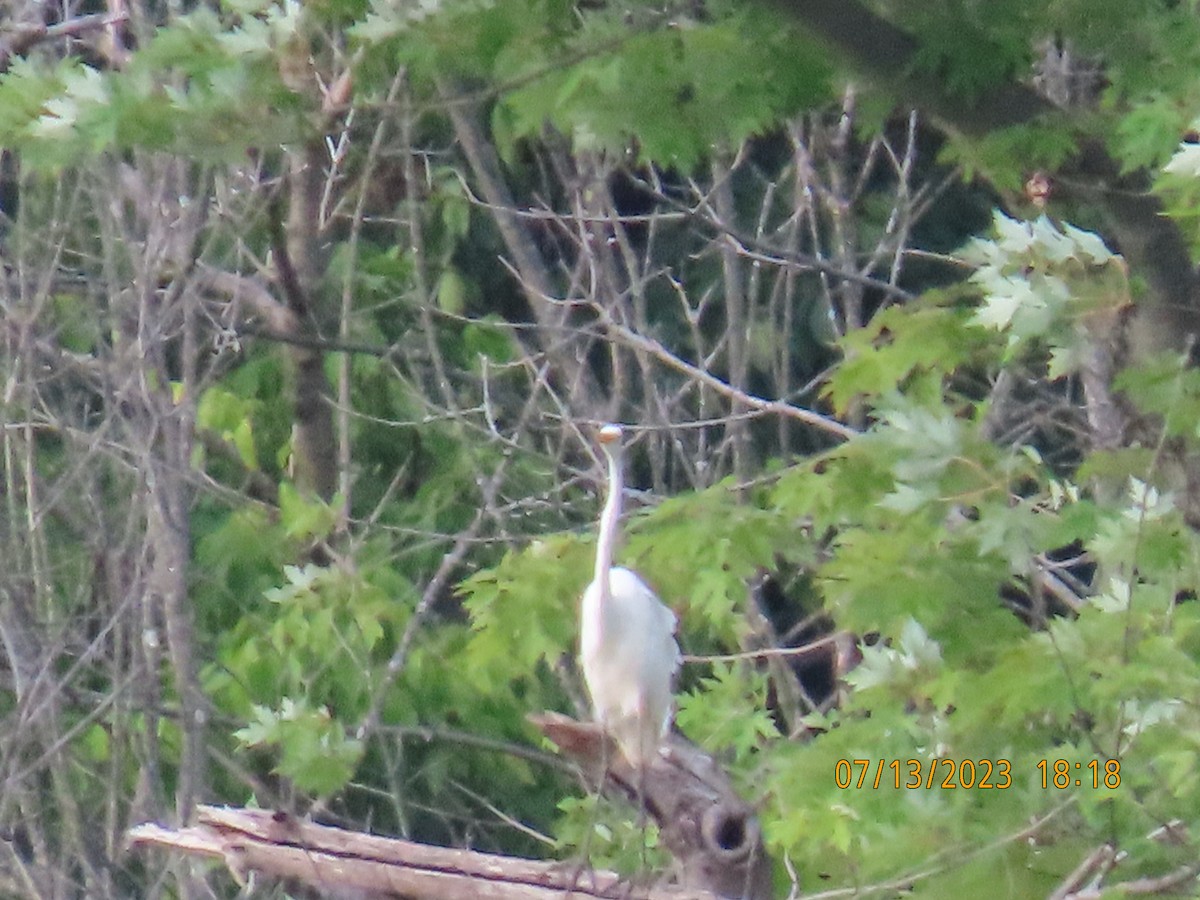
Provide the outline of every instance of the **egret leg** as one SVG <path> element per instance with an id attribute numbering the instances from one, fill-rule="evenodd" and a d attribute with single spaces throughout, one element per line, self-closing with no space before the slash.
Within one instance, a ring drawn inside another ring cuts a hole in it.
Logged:
<path id="1" fill-rule="evenodd" d="M 645 694 L 639 691 L 638 706 L 638 721 L 641 725 L 638 736 L 639 746 L 639 759 L 636 766 L 638 800 L 638 828 L 641 840 L 640 855 L 640 863 L 642 874 L 649 874 L 648 852 L 648 805 L 647 796 L 648 770 L 657 754 L 657 740 L 652 742 L 647 739 L 645 724 L 651 720 L 647 707 Z"/>
<path id="2" fill-rule="evenodd" d="M 579 849 L 579 856 L 578 863 L 571 877 L 571 889 L 574 890 L 585 870 L 593 873 L 591 889 L 596 889 L 594 870 L 590 863 L 590 847 L 599 811 L 599 807 L 604 785 L 608 777 L 610 763 L 609 750 L 610 742 L 606 731 L 602 735 L 600 775 L 596 791 L 596 801 L 591 818 L 584 833 Z"/>
<path id="3" fill-rule="evenodd" d="M 643 875 L 649 874 L 648 851 L 648 816 L 646 796 L 647 773 L 648 765 L 643 759 L 637 767 L 638 785 L 638 828 L 641 840 L 640 853 L 640 867 Z"/>

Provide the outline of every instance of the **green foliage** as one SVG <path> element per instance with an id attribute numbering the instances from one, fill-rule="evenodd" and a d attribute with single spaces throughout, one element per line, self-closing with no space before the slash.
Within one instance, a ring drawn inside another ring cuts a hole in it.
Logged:
<path id="1" fill-rule="evenodd" d="M 1156 186 L 1164 198 L 1171 218 L 1176 221 L 1189 240 L 1193 256 L 1200 247 L 1200 160 L 1197 153 L 1197 144 L 1189 142 L 1178 143 L 1178 137 L 1183 128 L 1181 124 L 1173 119 L 1161 124 L 1164 131 L 1174 130 L 1162 137 L 1162 141 L 1175 151 L 1162 170 Z M 1196 120 L 1189 120 L 1188 130 L 1194 131 L 1197 125 Z"/>
<path id="2" fill-rule="evenodd" d="M 1130 302 L 1124 262 L 1108 250 L 1097 235 L 1066 225 L 1060 227 L 1044 216 L 1032 222 L 1017 222 L 997 212 L 994 220 L 995 240 L 977 240 L 963 250 L 963 257 L 978 267 L 969 280 L 982 291 L 983 302 L 976 314 L 976 322 L 1007 333 L 1010 353 L 1035 342 L 1052 344 L 1051 378 L 1056 378 L 1075 370 L 1084 348 L 1082 339 L 1071 340 L 1070 334 L 1087 315 L 1116 310 Z"/>
<path id="3" fill-rule="evenodd" d="M 168 150 L 193 158 L 239 161 L 250 147 L 284 143 L 302 134 L 304 103 L 280 81 L 274 53 L 301 28 L 301 12 L 296 3 L 268 7 L 261 18 L 246 17 L 234 28 L 203 7 L 156 31 L 153 38 L 133 55 L 128 66 L 120 71 L 103 71 L 70 59 L 52 68 L 19 61 L 0 77 L 0 124 L 13 147 L 37 150 L 24 158 L 29 166 L 55 169 L 101 153 L 131 149 Z"/>
<path id="4" fill-rule="evenodd" d="M 327 710 L 310 708 L 304 701 L 296 701 L 285 697 L 278 711 L 259 706 L 255 706 L 251 723 L 234 734 L 247 747 L 276 747 L 281 753 L 274 771 L 292 780 L 299 789 L 319 795 L 332 793 L 343 788 L 354 772 L 362 752 L 361 743 L 347 737 L 342 726 Z"/>
<path id="5" fill-rule="evenodd" d="M 1076 150 L 1075 137 L 1058 124 L 1030 123 L 995 131 L 976 141 L 949 144 L 942 155 L 943 161 L 960 164 L 969 176 L 986 173 L 989 180 L 1002 190 L 1018 192 L 1029 173 L 1038 169 L 1057 170 Z"/>
<path id="6" fill-rule="evenodd" d="M 1196 423 L 1200 421 L 1200 375 L 1193 369 L 1187 367 L 1186 360 L 1177 354 L 1163 354 L 1143 361 L 1137 368 L 1125 370 L 1116 379 L 1114 387 L 1126 394 L 1141 410 L 1162 417 L 1163 432 L 1172 437 L 1196 438 Z"/>
<path id="7" fill-rule="evenodd" d="M 701 679 L 696 689 L 678 697 L 677 726 L 691 738 L 713 753 L 731 750 L 738 764 L 744 764 L 765 738 L 776 737 L 779 731 L 768 710 L 768 679 L 765 672 L 748 671 L 732 664 L 714 664 L 713 673 Z"/>
<path id="8" fill-rule="evenodd" d="M 817 53 L 805 53 L 803 37 L 749 13 L 716 23 L 655 30 L 622 38 L 618 50 L 545 69 L 528 84 L 511 91 L 493 114 L 493 126 L 503 150 L 519 139 L 539 135 L 548 121 L 570 136 L 578 149 L 624 154 L 633 145 L 643 159 L 690 170 L 716 146 L 733 145 L 824 94 L 829 75 L 827 64 Z M 527 55 L 519 45 L 498 62 L 498 76 L 519 83 L 550 61 Z M 609 40 L 603 30 L 595 39 Z"/>
<path id="9" fill-rule="evenodd" d="M 236 622 L 246 598 L 256 598 L 275 583 L 281 567 L 291 556 L 293 548 L 263 509 L 250 506 L 231 512 L 203 503 L 195 514 L 197 538 L 194 553 L 198 568 L 206 575 L 199 583 L 198 605 L 202 615 L 213 617 L 215 635 Z"/>
<path id="10" fill-rule="evenodd" d="M 366 577 L 354 577 L 341 570 L 311 566 L 284 566 L 286 583 L 266 590 L 266 603 L 239 617 L 237 628 L 223 636 L 219 667 L 212 670 L 208 688 L 219 693 L 233 709 L 244 710 L 249 703 L 265 703 L 278 696 L 306 696 L 310 702 L 326 705 L 348 716 L 365 709 L 370 695 L 370 673 L 386 647 L 385 639 L 394 638 L 407 616 L 406 604 L 398 602 L 396 578 L 385 570 L 372 569 Z M 346 679 L 346 672 L 359 672 L 362 677 Z"/>
<path id="11" fill-rule="evenodd" d="M 455 802 L 473 791 L 514 818 L 547 821 L 566 788 L 507 745 L 533 741 L 525 713 L 568 704 L 579 596 L 591 572 L 591 539 L 567 530 L 579 514 L 542 504 L 521 525 L 541 537 L 519 550 L 472 543 L 458 595 L 425 593 L 447 550 L 479 514 L 481 472 L 511 454 L 504 497 L 550 496 L 562 461 L 478 435 L 473 379 L 486 371 L 489 390 L 520 392 L 514 326 L 533 326 L 490 294 L 480 207 L 451 161 L 421 173 L 419 259 L 385 197 L 350 243 L 339 230 L 362 128 L 410 107 L 444 152 L 451 143 L 437 95 L 465 87 L 486 99 L 499 150 L 520 178 L 525 148 L 553 127 L 594 158 L 658 163 L 669 182 L 805 109 L 818 119 L 841 88 L 836 59 L 776 16 L 728 3 L 606 6 L 550 0 L 323 0 L 313 3 L 232 0 L 197 7 L 144 35 L 124 66 L 17 58 L 0 78 L 0 133 L 25 170 L 63 173 L 21 196 L 23 232 L 2 235 L 16 258 L 43 241 L 82 273 L 54 271 L 47 330 L 16 352 L 23 367 L 48 345 L 77 355 L 87 388 L 47 384 L 34 422 L 38 475 L 47 483 L 82 466 L 63 449 L 88 431 L 50 413 L 54 389 L 88 412 L 110 402 L 92 368 L 125 325 L 97 316 L 102 270 L 110 298 L 130 290 L 130 260 L 98 246 L 98 215 L 58 200 L 92 193 L 91 169 L 162 152 L 243 169 L 252 160 L 275 190 L 271 158 L 317 132 L 318 70 L 354 62 L 354 110 L 339 121 L 352 148 L 330 181 L 332 262 L 326 278 L 351 296 L 353 337 L 386 348 L 348 364 L 353 488 L 348 510 L 300 495 L 284 476 L 293 416 L 279 354 L 259 348 L 215 365 L 195 410 L 199 493 L 191 513 L 193 606 L 218 741 L 307 794 L 334 795 L 350 814 L 406 832 L 475 841 L 478 810 Z M 1120 848 L 1123 874 L 1155 876 L 1194 859 L 1196 849 L 1152 837 L 1168 821 L 1195 832 L 1200 770 L 1199 544 L 1181 507 L 1200 418 L 1200 381 L 1179 355 L 1154 358 L 1120 375 L 1125 399 L 1151 420 L 1139 445 L 1090 455 L 1075 472 L 1047 465 L 1035 447 L 996 447 L 986 427 L 988 385 L 1004 368 L 1047 375 L 1068 396 L 1096 330 L 1134 302 L 1125 263 L 1096 236 L 1046 216 L 1026 223 L 997 212 L 991 234 L 958 254 L 974 270 L 967 282 L 885 310 L 839 344 L 843 356 L 822 392 L 837 414 L 864 420 L 864 433 L 809 460 L 771 460 L 768 478 L 671 498 L 627 520 L 622 554 L 679 614 L 686 650 L 740 651 L 754 634 L 748 586 L 764 571 L 801 568 L 815 611 L 863 637 L 862 663 L 847 676 L 840 707 L 806 715 L 797 734 L 779 733 L 777 671 L 758 661 L 688 663 L 677 718 L 688 735 L 727 757 L 737 781 L 758 799 L 772 851 L 838 890 L 911 880 L 914 896 L 1046 896 L 1100 843 Z M 1106 60 L 1101 108 L 949 143 L 942 156 L 1004 191 L 1017 191 L 1033 169 L 1056 169 L 1089 139 L 1108 144 L 1123 169 L 1167 163 L 1157 187 L 1200 248 L 1200 152 L 1181 140 L 1200 98 L 1200 25 L 1191 5 L 1082 0 L 1040 5 L 946 2 L 872 5 L 914 35 L 917 76 L 937 79 L 954 98 L 988 103 L 988 90 L 1025 72 L 1037 42 L 1049 35 Z M 54 627 L 95 614 L 81 599 L 101 574 L 90 555 L 136 568 L 136 553 L 82 544 L 63 515 L 30 513 L 70 549 L 33 552 L 39 604 Z M 591 797 L 559 801 L 558 849 L 590 844 L 594 862 L 637 867 L 643 838 L 628 811 Z M 89 773 L 110 767 L 118 784 L 133 785 L 138 770 L 108 712 L 70 709 L 67 774 L 90 804 Z M 215 205 L 203 251 L 266 257 L 257 211 L 243 233 Z M 1004 787 L 895 787 L 913 759 L 921 772 L 1006 767 Z M 1068 604 L 1049 586 L 1058 547 L 1086 551 L 1090 589 Z M 750 322 L 753 364 L 765 371 L 785 340 L 825 350 L 810 320 L 796 337 Z M 687 343 L 670 298 L 649 285 L 647 315 L 671 353 Z M 120 722 L 136 739 L 155 738 L 167 771 L 180 757 L 178 720 Z M 451 374 L 438 388 L 465 412 L 440 421 L 420 388 L 435 353 Z M 859 238 L 897 233 L 892 201 L 866 196 Z M 718 270 L 680 228 L 662 269 Z M 129 474 L 116 466 L 92 487 L 94 508 L 127 502 Z M 807 273 L 796 279 L 798 319 L 828 318 Z M 875 123 L 886 127 L 891 86 L 860 86 Z M 800 212 L 778 200 L 757 226 L 761 234 Z M 785 193 L 766 164 L 754 170 L 756 196 Z M 838 785 L 858 759 L 879 786 Z M 1073 781 L 1119 763 L 1120 785 Z M 216 793 L 243 800 L 245 787 L 216 775 Z M 22 292 L 57 264 L 40 273 L 12 267 Z M 377 710 L 379 730 L 360 741 L 354 729 Z M 118 680 L 98 666 L 88 675 L 105 690 Z M 1046 785 L 1061 759 L 1072 784 Z M 873 192 L 882 162 L 855 189 Z M 565 490 L 562 508 L 592 503 Z M 0 710 L 21 710 L 16 698 L 0 693 Z M 59 218 L 87 233 L 69 242 Z M 129 209 L 114 216 L 137 240 Z M 813 214 L 814 241 L 831 224 Z M 120 467 L 144 452 L 119 448 Z M 506 548 L 520 537 L 499 522 Z"/>
<path id="12" fill-rule="evenodd" d="M 196 424 L 198 428 L 213 430 L 234 447 L 242 464 L 248 469 L 258 469 L 257 449 L 254 441 L 252 419 L 254 407 L 253 401 L 247 400 L 231 392 L 215 387 L 206 391 L 197 407 Z"/>
<path id="13" fill-rule="evenodd" d="M 759 504 L 737 502 L 735 486 L 729 480 L 700 493 L 672 498 L 630 523 L 627 554 L 635 568 L 649 580 L 668 604 L 684 608 L 687 621 L 702 631 L 721 640 L 733 640 L 741 631 L 737 612 L 745 606 L 747 585 L 761 569 L 771 564 L 790 531 L 789 523 Z"/>
<path id="14" fill-rule="evenodd" d="M 867 883 L 922 869 L 936 872 L 922 888 L 931 897 L 1000 869 L 1008 874 L 1005 888 L 991 887 L 987 895 L 1019 897 L 1052 889 L 1066 869 L 1100 840 L 1114 841 L 1129 852 L 1130 872 L 1148 872 L 1186 857 L 1146 839 L 1158 823 L 1189 815 L 1179 801 L 1196 778 L 1193 748 L 1200 722 L 1177 698 L 1194 695 L 1199 670 L 1194 655 L 1196 604 L 1175 599 L 1200 576 L 1200 542 L 1184 524 L 1170 494 L 1134 478 L 1123 494 L 1090 496 L 1086 487 L 1047 473 L 1036 452 L 1003 452 L 980 437 L 977 414 L 949 415 L 943 398 L 907 392 L 902 399 L 885 392 L 872 402 L 879 420 L 868 433 L 780 479 L 776 497 L 782 508 L 808 510 L 816 527 L 836 529 L 831 557 L 818 569 L 818 581 L 840 625 L 883 635 L 848 678 L 851 689 L 840 709 L 805 719 L 814 736 L 808 743 L 768 742 L 759 763 L 780 805 L 764 818 L 773 843 L 803 871 L 823 871 L 836 883 Z M 1121 265 L 1094 236 L 1047 222 L 1019 223 L 997 218 L 997 240 L 972 244 L 966 254 L 981 266 L 972 280 L 983 292 L 974 320 L 950 319 L 969 336 L 981 323 L 997 330 L 1009 356 L 1034 341 L 1053 354 L 1075 339 L 1070 324 L 1122 292 Z M 998 601 L 1000 587 L 1035 572 L 1038 553 L 1075 541 L 1090 549 L 1099 564 L 1096 595 L 1084 601 L 1078 616 L 1058 616 L 1033 632 Z M 1172 357 L 1129 372 L 1122 378 L 1130 396 L 1161 415 L 1170 431 L 1195 443 L 1191 380 Z M 899 352 L 930 319 L 930 310 L 919 307 L 892 313 L 872 381 L 880 386 L 889 370 L 897 388 L 912 379 L 912 358 Z M 957 787 L 964 760 L 1011 770 L 1011 785 L 986 790 Z M 1031 856 L 1016 838 L 1032 818 L 1046 817 L 1047 850 Z M 909 760 L 925 776 L 938 759 L 943 767 L 934 786 L 904 787 Z M 860 366 L 834 380 L 840 397 L 869 382 Z M 867 773 L 865 785 L 846 786 L 842 775 L 858 759 Z M 1058 759 L 1071 775 L 1060 787 L 1042 784 Z M 1120 782 L 1102 783 L 1108 761 L 1119 767 Z M 1158 478 L 1151 459 L 1142 479 Z M 861 354 L 867 336 L 849 342 Z M 959 775 L 940 786 L 952 764 Z"/>
<path id="15" fill-rule="evenodd" d="M 1024 5 L 980 4 L 964 4 L 955 11 L 954 28 L 945 27 L 949 11 L 945 3 L 912 4 L 900 13 L 906 26 L 922 38 L 916 64 L 920 69 L 938 73 L 943 77 L 950 92 L 974 101 L 989 88 L 1003 83 L 1027 67 L 1031 51 L 1030 32 L 1035 32 L 1037 11 Z"/>
<path id="16" fill-rule="evenodd" d="M 587 582 L 590 564 L 586 549 L 577 542 L 561 537 L 553 537 L 537 542 L 524 553 L 507 555 L 494 567 L 471 576 L 459 585 L 476 634 L 467 657 L 469 676 L 482 688 L 495 689 L 502 686 L 506 673 L 533 671 L 543 661 L 554 662 L 574 645 L 578 600 Z"/>
<path id="17" fill-rule="evenodd" d="M 1179 138 L 1189 123 L 1188 113 L 1175 99 L 1166 94 L 1156 93 L 1145 102 L 1132 110 L 1117 126 L 1115 138 L 1117 153 L 1128 169 L 1135 169 L 1145 166 L 1157 168 L 1163 165 L 1178 144 Z M 1185 154 L 1176 153 L 1164 169 L 1170 173 L 1188 173 L 1190 167 Z"/>
<path id="18" fill-rule="evenodd" d="M 702 493 L 672 498 L 629 522 L 627 547 L 618 561 L 633 566 L 668 604 L 680 609 L 686 626 L 704 644 L 735 641 L 748 628 L 739 613 L 746 601 L 747 584 L 761 568 L 771 563 L 790 530 L 777 514 L 759 506 L 738 504 L 730 485 L 722 484 Z M 592 545 L 575 536 L 561 535 L 540 539 L 523 552 L 506 555 L 497 566 L 472 575 L 460 585 L 475 632 L 469 656 L 469 670 L 482 690 L 503 690 L 505 672 L 526 673 L 543 663 L 554 664 L 576 644 L 579 599 L 592 573 Z M 739 689 L 750 697 L 760 689 L 746 682 Z"/>
<path id="19" fill-rule="evenodd" d="M 842 343 L 844 359 L 825 386 L 825 395 L 839 413 L 845 414 L 857 399 L 899 389 L 914 393 L 930 391 L 940 394 L 946 379 L 960 368 L 986 360 L 991 347 L 986 332 L 949 294 L 929 294 L 920 303 L 904 307 L 892 307 L 875 316 L 867 326 L 848 334 Z"/>
<path id="20" fill-rule="evenodd" d="M 647 867 L 660 869 L 669 864 L 669 856 L 659 847 L 658 830 L 652 822 L 641 825 L 629 816 L 628 809 L 609 798 L 591 794 L 581 797 L 566 797 L 559 801 L 558 808 L 561 815 L 556 825 L 558 850 L 567 855 L 580 848 L 587 848 L 589 866 L 623 872 L 635 872 Z"/>
<path id="21" fill-rule="evenodd" d="M 449 21 L 464 14 L 490 10 L 493 4 L 487 0 L 458 0 L 454 2 L 433 1 L 416 4 L 399 4 L 387 2 L 371 2 L 365 17 L 349 29 L 350 36 L 364 42 L 373 43 L 384 42 L 399 35 L 408 36 L 422 24 L 430 24 L 435 32 Z M 448 32 L 439 32 L 443 41 L 449 38 Z M 469 52 L 468 59 L 474 59 L 475 54 Z"/>
<path id="22" fill-rule="evenodd" d="M 292 484 L 285 482 L 279 486 L 279 504 L 280 520 L 286 535 L 290 538 L 303 541 L 324 538 L 333 530 L 337 519 L 336 502 L 328 504 L 313 498 L 296 489 Z"/>
<path id="23" fill-rule="evenodd" d="M 1199 781 L 1200 716 L 1180 699 L 1197 693 L 1198 604 L 1177 598 L 1200 579 L 1200 543 L 1184 522 L 1154 455 L 1128 456 L 1118 493 L 1050 471 L 1034 448 L 999 448 L 983 433 L 983 399 L 960 391 L 960 373 L 1045 357 L 1057 379 L 1070 376 L 1081 325 L 1129 301 L 1123 265 L 1094 235 L 1046 219 L 1025 223 L 997 215 L 995 238 L 973 242 L 962 255 L 976 266 L 968 294 L 932 296 L 924 303 L 889 310 L 845 343 L 847 358 L 828 388 L 839 407 L 865 401 L 875 418 L 870 430 L 816 459 L 783 471 L 770 487 L 741 499 L 726 486 L 670 500 L 628 522 L 627 558 L 683 612 L 684 646 L 738 646 L 745 585 L 757 568 L 783 556 L 810 564 L 826 609 L 842 627 L 878 637 L 849 676 L 842 706 L 803 718 L 807 741 L 783 737 L 768 712 L 768 674 L 749 665 L 718 664 L 679 697 L 679 725 L 711 750 L 731 749 L 734 775 L 772 799 L 762 818 L 771 847 L 804 873 L 820 873 L 832 885 L 864 885 L 912 876 L 921 896 L 971 889 L 1014 898 L 1049 892 L 1098 842 L 1113 841 L 1127 853 L 1128 872 L 1149 874 L 1183 862 L 1188 854 L 1147 837 L 1166 820 L 1193 821 L 1187 803 Z M 574 604 L 591 560 L 578 539 L 550 539 L 466 583 L 474 627 L 472 658 L 489 679 L 504 672 L 504 655 L 517 653 L 519 671 L 558 658 L 573 639 Z M 1196 444 L 1195 381 L 1175 357 L 1162 357 L 1121 376 L 1127 398 L 1159 416 L 1174 439 Z M 1093 595 L 1047 619 L 1039 587 L 1045 552 L 1068 545 L 1086 546 L 1097 563 Z M 588 827 L 609 835 L 611 816 L 572 801 L 559 837 L 582 843 Z M 828 550 L 815 556 L 794 546 L 808 534 L 830 534 Z M 1000 598 L 1015 585 L 1026 595 L 1018 617 Z M 1117 464 L 1117 457 L 1097 455 L 1084 472 Z M 1032 820 L 1040 823 L 1036 845 L 1022 839 Z M 846 787 L 848 768 L 867 781 Z"/>

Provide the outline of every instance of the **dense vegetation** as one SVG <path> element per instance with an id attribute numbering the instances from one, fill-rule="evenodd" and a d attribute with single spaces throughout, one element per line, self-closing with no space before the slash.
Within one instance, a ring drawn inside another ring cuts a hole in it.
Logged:
<path id="1" fill-rule="evenodd" d="M 723 759 L 760 814 L 784 894 L 1066 897 L 1083 888 L 1197 896 L 1200 779 L 1200 373 L 1191 365 L 1200 307 L 1198 275 L 1200 20 L 1190 4 L 1055 0 L 614 4 L 555 0 L 109 1 L 108 6 L 7 0 L 0 15 L 0 439 L 3 505 L 0 537 L 0 896 L 22 897 L 234 896 L 227 874 L 121 852 L 124 829 L 143 820 L 184 821 L 196 803 L 257 804 L 421 840 L 538 856 L 569 856 L 584 839 L 596 864 L 639 864 L 636 813 L 592 802 L 524 718 L 546 708 L 587 715 L 573 650 L 602 472 L 592 441 L 597 423 L 620 420 L 634 437 L 623 561 L 635 566 L 681 616 L 680 729 Z"/>

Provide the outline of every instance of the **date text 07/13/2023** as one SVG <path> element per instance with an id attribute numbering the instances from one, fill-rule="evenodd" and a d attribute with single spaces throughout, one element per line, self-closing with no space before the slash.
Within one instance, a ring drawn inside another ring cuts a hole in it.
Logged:
<path id="1" fill-rule="evenodd" d="M 1013 785 L 1013 764 L 1007 759 L 956 760 L 945 758 L 926 760 L 912 758 L 905 760 L 875 759 L 838 759 L 834 768 L 835 785 L 841 789 L 879 789 L 884 787 L 913 790 L 954 789 L 1007 789 Z M 1093 759 L 1084 763 L 1062 759 L 1052 760 L 1042 759 L 1035 766 L 1042 788 L 1062 790 L 1071 787 L 1114 790 L 1121 785 L 1120 761 Z"/>

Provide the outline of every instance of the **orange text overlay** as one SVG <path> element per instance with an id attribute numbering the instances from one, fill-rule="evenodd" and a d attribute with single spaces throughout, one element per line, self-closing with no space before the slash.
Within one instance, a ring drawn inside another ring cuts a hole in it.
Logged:
<path id="1" fill-rule="evenodd" d="M 929 760 L 907 759 L 840 759 L 835 763 L 834 776 L 836 787 L 843 789 L 878 789 L 886 787 L 915 790 L 954 789 L 1006 789 L 1012 786 L 1012 766 L 1010 761 L 1005 759 L 958 760 L 943 758 Z"/>
<path id="2" fill-rule="evenodd" d="M 891 759 L 876 759 L 838 759 L 834 767 L 835 785 L 841 789 L 878 789 L 887 787 L 914 790 L 955 789 L 1007 789 L 1013 785 L 1011 761 L 1004 759 Z M 1115 790 L 1121 786 L 1121 763 L 1116 759 L 1077 761 L 1062 759 L 1044 759 L 1037 762 L 1035 769 L 1041 788 L 1063 790 L 1071 787 Z"/>
<path id="3" fill-rule="evenodd" d="M 1121 783 L 1121 763 L 1117 759 L 1078 761 L 1059 759 L 1054 760 L 1044 759 L 1035 764 L 1040 778 L 1040 786 L 1044 789 L 1056 789 L 1061 790 L 1071 787 L 1084 787 L 1092 789 L 1106 788 L 1114 791 Z"/>

